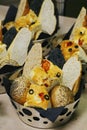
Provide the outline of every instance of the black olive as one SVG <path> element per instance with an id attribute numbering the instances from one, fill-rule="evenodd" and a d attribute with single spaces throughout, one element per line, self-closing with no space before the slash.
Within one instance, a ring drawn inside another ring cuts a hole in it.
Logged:
<path id="1" fill-rule="evenodd" d="M 85 33 L 81 32 L 80 31 L 80 35 L 83 35 Z"/>
<path id="2" fill-rule="evenodd" d="M 72 52 L 72 48 L 69 48 L 68 51 L 71 52 Z"/>
<path id="3" fill-rule="evenodd" d="M 32 90 L 31 88 L 29 91 L 29 94 L 33 94 L 34 92 L 33 88 Z"/>
<path id="4" fill-rule="evenodd" d="M 44 95 L 44 98 L 47 100 L 49 100 L 49 95 Z"/>
<path id="5" fill-rule="evenodd" d="M 78 45 L 75 45 L 75 48 L 78 48 Z"/>
<path id="6" fill-rule="evenodd" d="M 62 76 L 61 75 L 61 73 L 59 72 L 55 75 L 58 77 Z"/>

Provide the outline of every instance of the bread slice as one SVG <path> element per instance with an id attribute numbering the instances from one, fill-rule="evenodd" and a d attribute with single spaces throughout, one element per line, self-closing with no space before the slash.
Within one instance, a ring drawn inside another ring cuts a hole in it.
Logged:
<path id="1" fill-rule="evenodd" d="M 23 70 L 23 75 L 28 78 L 30 77 L 30 72 L 33 68 L 41 65 L 42 57 L 42 48 L 40 43 L 35 43 L 37 44 L 34 44 L 29 52 L 28 56 L 27 56 Z"/>
<path id="2" fill-rule="evenodd" d="M 10 62 L 11 65 L 12 63 L 15 64 L 15 62 L 18 66 L 22 66 L 24 63 L 26 59 L 28 50 L 28 47 L 32 37 L 32 32 L 28 30 L 30 29 L 27 28 L 22 28 L 18 33 L 16 36 L 8 49 L 8 53 L 7 51 L 8 55 L 8 58 Z"/>
<path id="3" fill-rule="evenodd" d="M 29 11 L 29 5 L 28 0 L 20 0 L 20 1 L 17 12 L 15 19 L 15 21 L 20 17 L 26 15 Z"/>
<path id="4" fill-rule="evenodd" d="M 64 65 L 62 71 L 63 69 L 63 73 L 62 84 L 63 85 L 70 88 L 73 92 L 74 96 L 76 94 L 79 88 L 79 84 L 81 76 L 82 70 L 82 66 L 80 61 L 79 61 L 77 56 L 74 56 L 72 57 L 66 61 L 66 63 Z"/>

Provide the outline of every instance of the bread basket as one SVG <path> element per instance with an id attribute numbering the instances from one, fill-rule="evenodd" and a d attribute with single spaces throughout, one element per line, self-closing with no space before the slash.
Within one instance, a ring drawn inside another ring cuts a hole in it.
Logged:
<path id="1" fill-rule="evenodd" d="M 11 102 L 15 109 L 17 114 L 20 119 L 21 120 L 26 124 L 33 127 L 38 128 L 52 128 L 57 127 L 63 124 L 64 124 L 70 120 L 74 112 L 76 111 L 78 104 L 79 103 L 82 90 L 84 83 L 83 85 L 83 80 L 80 81 L 80 84 L 78 92 L 74 95 L 74 102 L 64 106 L 56 107 L 52 107 L 45 109 L 47 110 L 37 107 L 27 107 L 23 105 L 22 105 L 17 102 L 13 100 L 10 94 L 11 82 L 8 77 L 5 77 L 4 79 L 4 83 L 6 90 L 7 93 L 9 97 Z"/>
<path id="2" fill-rule="evenodd" d="M 82 89 L 82 84 L 80 84 L 81 86 L 78 92 L 75 96 L 75 102 L 72 103 L 66 106 L 62 107 L 53 108 L 49 108 L 46 110 L 38 108 L 28 107 L 26 107 L 14 101 L 11 97 L 9 93 L 10 87 L 10 82 L 5 78 L 4 77 L 4 82 L 6 89 L 6 91 L 13 106 L 15 110 L 15 111 L 20 119 L 22 121 L 26 124 L 33 127 L 38 128 L 52 128 L 60 126 L 66 124 L 64 123 L 68 123 L 68 122 L 71 118 L 73 114 L 76 110 L 79 103 Z"/>

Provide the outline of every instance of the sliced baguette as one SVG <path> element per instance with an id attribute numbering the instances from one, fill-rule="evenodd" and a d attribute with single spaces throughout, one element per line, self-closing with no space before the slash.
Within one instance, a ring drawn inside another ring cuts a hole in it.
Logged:
<path id="1" fill-rule="evenodd" d="M 81 76 L 82 68 L 81 62 L 79 61 L 77 56 L 74 56 L 72 57 L 66 61 L 66 63 L 64 65 L 62 71 L 63 69 L 63 71 L 62 85 L 64 85 L 68 87 L 72 90 L 74 95 L 76 94 L 79 88 L 79 84 Z"/>

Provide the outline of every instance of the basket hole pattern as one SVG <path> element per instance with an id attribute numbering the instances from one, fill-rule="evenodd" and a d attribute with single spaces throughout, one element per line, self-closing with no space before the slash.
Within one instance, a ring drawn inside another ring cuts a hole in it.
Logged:
<path id="1" fill-rule="evenodd" d="M 14 104 L 15 109 L 17 109 L 17 111 L 18 115 L 19 115 L 23 118 L 27 117 L 26 118 L 26 120 L 30 123 L 28 124 L 33 123 L 31 125 L 35 122 L 39 123 L 40 122 L 44 123 L 42 124 L 44 125 L 48 125 L 50 122 L 50 120 L 46 120 L 48 119 L 40 114 L 38 115 L 37 113 L 37 116 L 32 114 L 34 113 L 31 111 L 31 109 L 24 108 L 24 107 L 19 110 L 17 107 L 16 103 L 12 101 L 13 106 Z M 72 114 L 76 107 L 78 106 L 79 100 L 77 101 L 72 105 L 71 109 L 68 109 L 68 107 L 65 107 L 63 111 L 59 116 L 58 119 L 59 117 L 58 122 L 60 122 L 61 123 L 65 121 L 67 117 L 68 119 Z"/>

